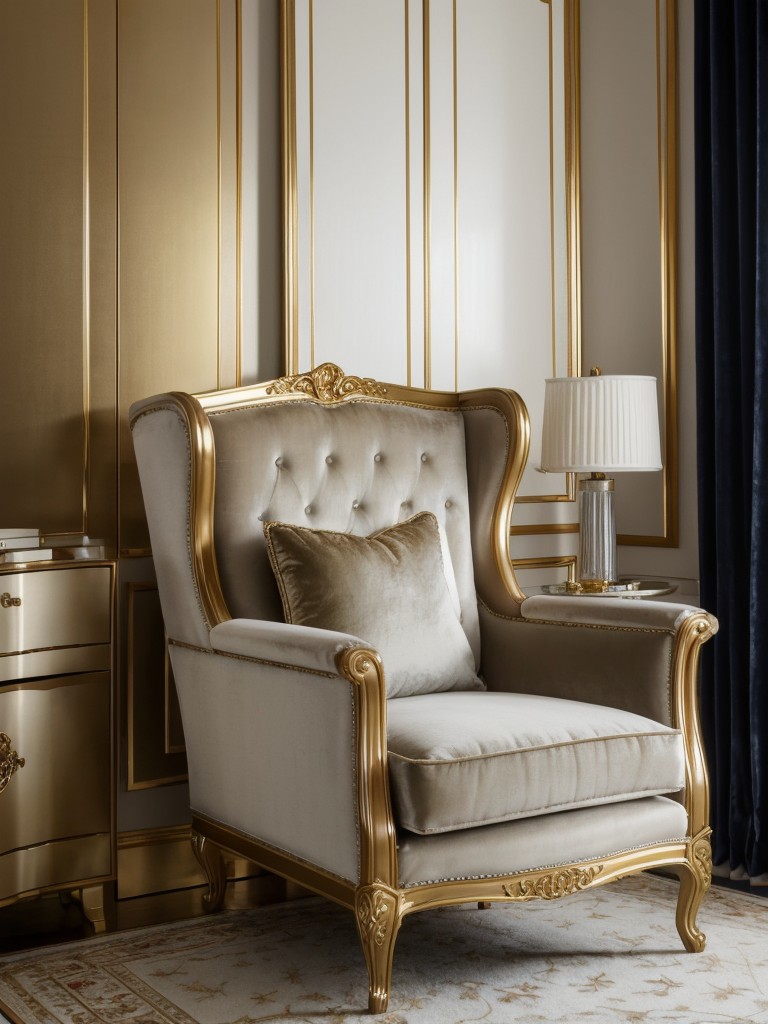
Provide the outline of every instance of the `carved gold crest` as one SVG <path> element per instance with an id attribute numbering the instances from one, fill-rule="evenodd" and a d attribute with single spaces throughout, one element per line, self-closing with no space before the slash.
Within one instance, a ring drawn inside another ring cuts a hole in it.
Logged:
<path id="1" fill-rule="evenodd" d="M 306 373 L 282 377 L 272 383 L 267 389 L 267 394 L 287 394 L 296 393 L 303 394 L 325 403 L 339 402 L 351 396 L 358 395 L 370 397 L 383 397 L 387 390 L 385 386 L 372 379 L 346 375 L 337 364 L 326 362 Z"/>

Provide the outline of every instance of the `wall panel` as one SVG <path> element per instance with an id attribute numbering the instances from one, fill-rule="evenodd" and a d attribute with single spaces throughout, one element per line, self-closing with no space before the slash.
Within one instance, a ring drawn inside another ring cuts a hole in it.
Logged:
<path id="1" fill-rule="evenodd" d="M 85 36 L 85 6 L 83 0 L 9 0 L 0 6 L 0 117 L 3 127 L 3 150 L 0 165 L 0 239 L 0 311 L 3 335 L 3 378 L 6 383 L 0 408 L 0 468 L 4 479 L 2 524 L 37 527 L 48 533 L 84 530 L 84 498 L 88 468 L 88 390 L 87 311 L 84 305 L 84 279 L 87 268 L 87 240 L 84 235 L 84 202 L 87 180 L 87 126 Z"/>
<path id="2" fill-rule="evenodd" d="M 658 378 L 664 447 L 664 473 L 622 476 L 616 489 L 620 542 L 653 546 L 677 544 L 676 304 L 676 0 L 543 0 L 407 0 L 387 5 L 388 29 L 370 30 L 382 6 L 282 0 L 289 46 L 285 90 L 293 146 L 285 151 L 290 185 L 286 235 L 291 302 L 297 316 L 287 321 L 287 369 L 292 373 L 331 359 L 350 371 L 399 382 L 460 390 L 497 383 L 519 390 L 531 413 L 531 450 L 512 521 L 516 547 L 533 535 L 577 539 L 574 477 L 538 472 L 546 377 L 581 373 L 582 324 L 588 361 L 608 373 L 652 374 Z M 399 325 L 403 301 L 407 307 L 404 367 Z M 333 154 L 319 188 L 318 152 Z M 403 138 L 405 142 L 406 189 L 399 188 Z M 397 44 L 399 14 L 405 23 L 405 50 Z M 403 51 L 406 103 L 402 105 L 400 80 Z M 333 99 L 317 116 L 324 88 Z M 375 126 L 384 152 L 369 143 Z M 330 80 L 317 70 L 332 62 Z"/>
<path id="3" fill-rule="evenodd" d="M 120 741 L 118 829 L 142 830 L 188 821 L 186 786 L 162 784 L 185 774 L 176 714 L 167 717 L 162 626 L 155 593 L 146 586 L 153 572 L 126 415 L 132 400 L 166 389 L 201 390 L 276 375 L 280 368 L 279 4 L 260 0 L 4 0 L 0 7 L 0 107 L 3 129 L 0 174 L 0 324 L 2 331 L 3 402 L 0 406 L 0 473 L 4 482 L 0 526 L 39 526 L 46 534 L 85 533 L 104 540 L 108 555 L 119 555 L 116 634 Z"/>
<path id="4" fill-rule="evenodd" d="M 581 0 L 582 170 L 582 250 L 585 365 L 599 365 L 604 373 L 636 373 L 656 376 L 662 429 L 664 470 L 660 473 L 617 474 L 616 491 L 617 529 L 624 544 L 677 545 L 677 293 L 676 12 L 675 0 L 644 0 L 618 5 L 609 0 Z"/>
<path id="5" fill-rule="evenodd" d="M 93 537 L 105 539 L 108 551 L 114 551 L 117 516 L 116 430 L 117 426 L 116 387 L 117 351 L 116 341 L 117 249 L 117 152 L 116 5 L 114 0 L 88 0 L 88 59 L 87 74 L 88 96 L 88 158 L 87 217 L 84 224 L 88 246 L 89 275 L 87 291 L 89 388 L 89 436 L 87 486 L 86 531 Z"/>
<path id="6" fill-rule="evenodd" d="M 517 389 L 529 405 L 533 424 L 531 457 L 521 490 L 523 500 L 516 521 L 520 533 L 576 531 L 572 481 L 562 475 L 541 476 L 537 471 L 545 377 L 579 370 L 577 174 L 576 0 L 513 3 L 503 0 L 410 0 L 357 4 L 350 1 L 283 0 L 286 235 L 286 362 L 290 373 L 330 360 L 352 373 L 445 390 L 469 389 L 495 383 Z"/>
<path id="7" fill-rule="evenodd" d="M 219 386 L 219 136 L 217 44 L 217 6 L 215 0 L 118 0 L 118 61 L 119 343 L 119 396 L 121 420 L 120 550 L 145 549 L 148 545 L 141 498 L 125 417 L 129 406 L 135 399 L 168 389 L 196 391 Z"/>
<path id="8" fill-rule="evenodd" d="M 375 375 L 388 371 L 394 362 L 401 377 L 406 373 L 406 143 L 403 121 L 405 105 L 405 42 L 402 4 L 384 0 L 363 5 L 353 0 L 309 1 L 308 20 L 309 75 L 307 100 L 309 123 L 309 221 L 300 221 L 300 258 L 308 261 L 308 285 L 312 299 L 302 349 L 311 363 L 335 358 L 351 366 L 365 360 L 367 371 Z M 333 127 L 341 121 L 349 130 L 340 136 Z M 374 240 L 371 247 L 360 243 L 364 238 Z"/>

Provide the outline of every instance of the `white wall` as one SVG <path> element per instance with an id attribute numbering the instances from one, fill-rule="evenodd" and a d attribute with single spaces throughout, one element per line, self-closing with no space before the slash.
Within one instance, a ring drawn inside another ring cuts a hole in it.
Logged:
<path id="1" fill-rule="evenodd" d="M 620 568 L 627 573 L 639 572 L 690 581 L 689 586 L 697 591 L 699 579 L 696 414 L 695 309 L 694 135 L 693 52 L 694 30 L 694 0 L 678 0 L 678 265 L 677 269 L 678 291 L 678 365 L 677 369 L 679 468 L 679 546 L 675 548 L 625 548 L 620 553 Z M 685 593 L 685 585 L 681 583 L 681 591 Z"/>
<path id="2" fill-rule="evenodd" d="M 648 0 L 617 5 L 614 0 L 581 0 L 582 100 L 582 160 L 581 164 L 583 353 L 584 372 L 597 363 L 605 373 L 647 373 L 661 377 L 664 369 L 659 339 L 661 316 L 659 281 L 660 263 L 656 232 L 658 175 L 655 146 L 655 70 L 651 59 L 655 43 L 655 5 Z M 693 34 L 693 0 L 678 0 L 677 225 L 677 407 L 678 467 L 668 497 L 676 486 L 679 505 L 679 546 L 620 546 L 620 572 L 682 579 L 681 592 L 693 594 L 698 577 L 694 317 Z M 660 535 L 663 525 L 663 492 L 661 474 L 616 474 L 618 533 Z M 639 90 L 630 88 L 634 77 L 643 84 Z"/>
<path id="3" fill-rule="evenodd" d="M 526 282 L 523 300 L 515 300 L 514 286 L 537 269 L 533 254 L 548 230 L 546 175 L 542 165 L 531 184 L 530 171 L 548 157 L 547 131 L 540 140 L 515 113 L 522 110 L 535 127 L 547 120 L 545 87 L 525 93 L 508 69 L 523 67 L 521 58 L 506 62 L 481 35 L 486 19 L 518 17 L 517 7 L 457 2 L 454 42 L 450 3 L 434 1 L 430 7 L 431 153 L 421 154 L 422 68 L 403 51 L 402 11 L 387 4 L 370 8 L 381 20 L 377 58 L 387 68 L 365 78 L 366 31 L 348 0 L 334 0 L 315 13 L 314 36 L 306 28 L 305 3 L 297 0 L 298 53 L 314 52 L 311 93 L 308 68 L 298 74 L 298 337 L 287 359 L 296 370 L 331 357 L 351 372 L 442 387 L 476 386 L 490 379 L 482 358 L 489 339 L 494 341 L 494 381 L 520 389 L 532 412 L 531 461 L 520 493 L 530 497 L 515 508 L 513 554 L 542 557 L 573 553 L 578 539 L 571 530 L 578 517 L 573 501 L 544 502 L 537 496 L 558 483 L 536 474 L 544 376 L 566 369 L 542 364 L 542 340 L 531 350 L 533 333 L 516 315 L 538 292 Z M 581 0 L 582 159 L 581 168 L 582 258 L 582 373 L 596 363 L 606 373 L 642 373 L 657 376 L 665 429 L 664 305 L 658 279 L 663 260 L 659 237 L 656 10 L 665 40 L 666 12 L 675 0 Z M 677 332 L 666 330 L 677 350 L 676 411 L 679 466 L 669 445 L 665 474 L 616 474 L 617 530 L 629 540 L 620 550 L 621 571 L 691 581 L 697 579 L 693 317 L 692 78 L 693 0 L 679 0 L 678 256 L 672 277 L 677 287 Z M 545 6 L 530 9 L 545 20 L 496 31 L 496 41 L 520 36 L 547 43 Z M 373 119 L 354 109 L 345 89 L 349 77 L 382 101 Z M 540 324 L 548 333 L 552 282 L 546 269 L 538 272 Z M 431 186 L 428 259 L 422 249 L 421 178 Z M 388 287 L 386 308 L 367 332 L 370 303 L 360 296 L 373 283 L 376 297 Z M 403 147 L 403 84 L 411 61 L 410 143 Z M 483 185 L 476 169 L 504 168 L 505 195 Z M 337 100 L 328 105 L 328 82 L 338 83 L 342 58 L 359 62 L 353 77 L 347 69 Z M 421 4 L 411 4 L 410 48 L 421 54 Z M 476 256 L 468 262 L 478 203 L 485 217 Z M 382 136 L 372 132 L 372 122 L 384 125 L 385 151 L 373 163 L 358 167 L 364 153 L 381 151 Z M 507 208 L 524 196 L 528 213 L 542 207 L 539 216 L 509 217 Z M 412 288 L 404 292 L 403 252 L 411 251 Z M 547 47 L 525 50 L 535 69 L 547 61 Z M 431 277 L 431 311 L 422 295 L 423 263 Z M 410 235 L 404 243 L 402 204 L 410 216 Z M 496 307 L 503 312 L 490 331 L 485 321 Z M 407 166 L 412 174 L 410 194 L 402 197 Z M 392 236 L 392 258 L 384 261 L 384 241 Z M 501 118 L 491 133 L 481 131 L 498 113 Z M 444 269 L 445 300 L 436 301 Z M 464 61 L 471 53 L 485 53 L 484 61 Z M 363 214 L 347 223 L 355 202 Z M 479 267 L 481 289 L 469 288 Z M 339 323 L 328 332 L 329 310 Z M 323 37 L 327 18 L 337 27 Z M 483 297 L 472 316 L 474 292 Z M 679 502 L 679 547 L 674 513 Z"/>

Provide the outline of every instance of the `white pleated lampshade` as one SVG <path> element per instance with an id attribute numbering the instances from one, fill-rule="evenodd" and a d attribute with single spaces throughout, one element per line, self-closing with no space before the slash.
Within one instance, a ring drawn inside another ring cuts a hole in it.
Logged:
<path id="1" fill-rule="evenodd" d="M 552 472 L 583 472 L 650 471 L 662 469 L 656 383 L 655 377 L 620 375 L 601 376 L 556 378 L 546 380 L 541 463 L 541 470 Z"/>

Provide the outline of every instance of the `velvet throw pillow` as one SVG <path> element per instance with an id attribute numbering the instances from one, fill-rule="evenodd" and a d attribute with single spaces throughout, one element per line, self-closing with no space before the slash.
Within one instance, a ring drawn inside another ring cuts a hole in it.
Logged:
<path id="1" fill-rule="evenodd" d="M 350 633 L 371 645 L 382 657 L 388 698 L 450 690 L 475 690 L 485 688 L 475 671 L 473 654 L 454 607 L 445 574 L 438 522 L 433 513 L 421 512 L 406 521 L 365 537 L 274 522 L 263 524 L 269 555 L 280 591 L 286 622 Z"/>

